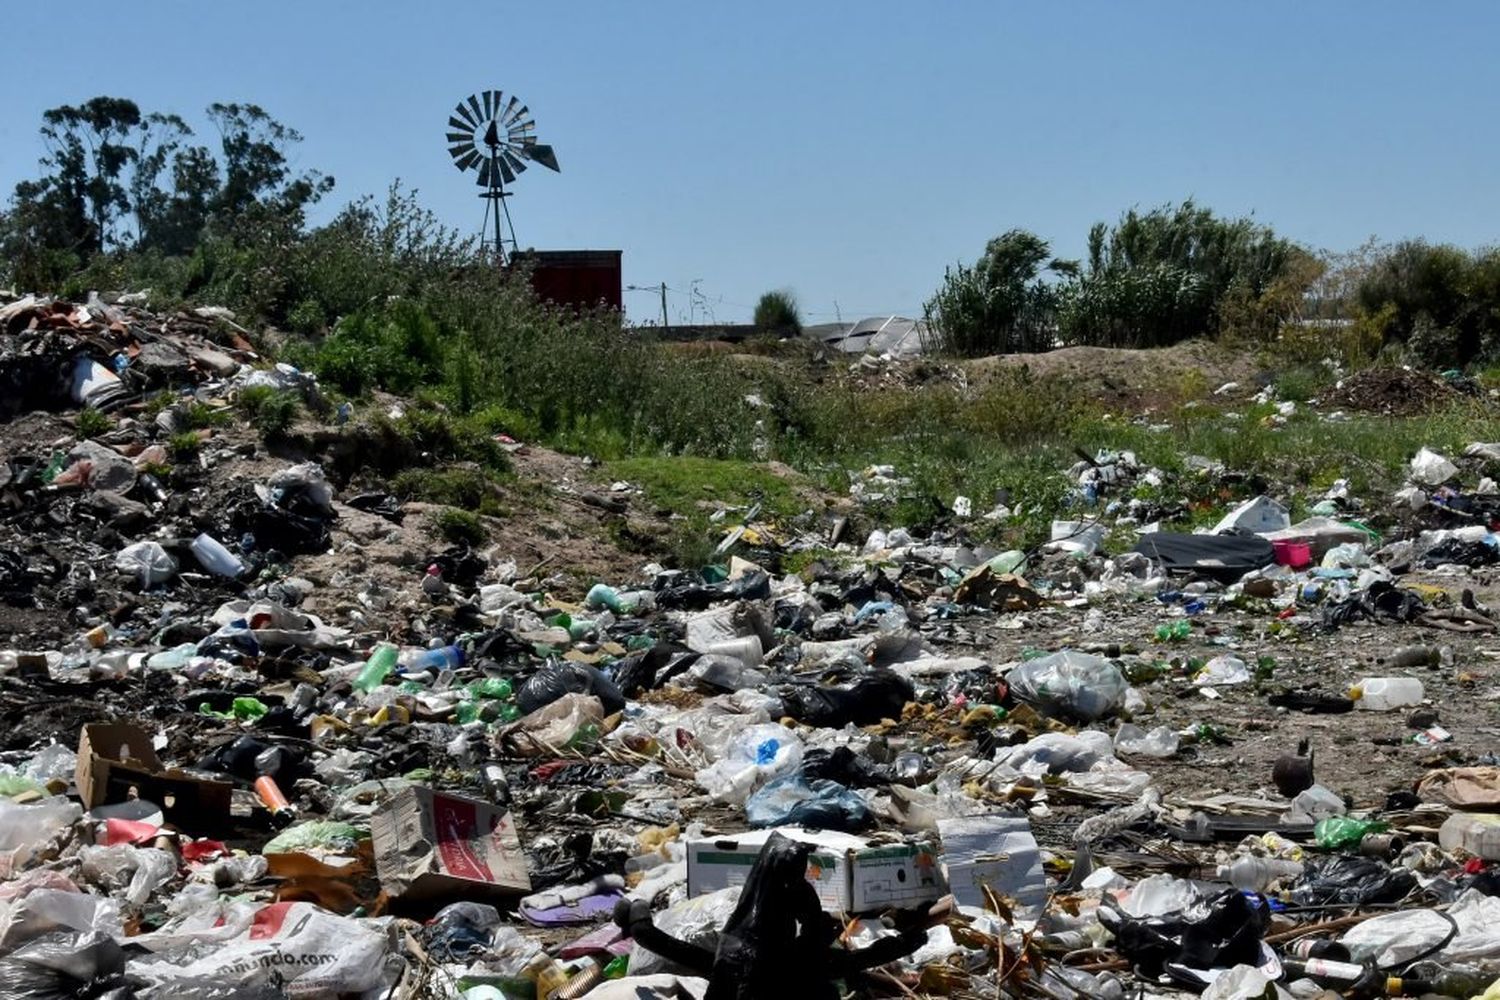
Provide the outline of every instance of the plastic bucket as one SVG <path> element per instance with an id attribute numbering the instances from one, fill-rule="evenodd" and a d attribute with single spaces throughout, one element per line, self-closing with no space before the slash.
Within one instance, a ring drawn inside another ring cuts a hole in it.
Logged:
<path id="1" fill-rule="evenodd" d="M 1307 542 L 1286 540 L 1277 540 L 1272 543 L 1275 563 L 1294 569 L 1298 569 L 1309 565 L 1312 561 L 1311 545 Z"/>

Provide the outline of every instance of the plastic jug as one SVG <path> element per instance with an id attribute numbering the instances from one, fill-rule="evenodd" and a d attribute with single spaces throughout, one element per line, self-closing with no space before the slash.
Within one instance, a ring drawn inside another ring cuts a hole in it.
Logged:
<path id="1" fill-rule="evenodd" d="M 1349 697 L 1354 700 L 1357 708 L 1372 711 L 1387 711 L 1409 707 L 1419 704 L 1425 695 L 1421 680 L 1405 677 L 1376 677 L 1363 679 L 1349 689 Z"/>
<path id="2" fill-rule="evenodd" d="M 1460 847 L 1472 854 L 1487 860 L 1500 860 L 1500 814 L 1486 813 L 1453 813 L 1439 828 L 1439 846 L 1449 851 Z"/>

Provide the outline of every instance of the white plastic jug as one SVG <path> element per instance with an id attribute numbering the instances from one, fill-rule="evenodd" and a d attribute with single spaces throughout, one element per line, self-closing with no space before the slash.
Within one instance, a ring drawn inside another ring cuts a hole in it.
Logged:
<path id="1" fill-rule="evenodd" d="M 1407 677 L 1377 677 L 1363 679 L 1349 689 L 1349 696 L 1361 710 L 1386 711 L 1415 706 L 1423 700 L 1424 690 L 1420 680 Z"/>
<path id="2" fill-rule="evenodd" d="M 1460 847 L 1472 854 L 1487 860 L 1500 860 L 1500 815 L 1484 813 L 1453 813 L 1439 828 L 1439 845 L 1445 850 L 1450 851 Z"/>

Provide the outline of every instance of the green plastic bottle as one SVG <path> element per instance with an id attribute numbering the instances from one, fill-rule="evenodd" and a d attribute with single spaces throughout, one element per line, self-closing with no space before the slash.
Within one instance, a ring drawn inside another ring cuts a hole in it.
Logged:
<path id="1" fill-rule="evenodd" d="M 376 648 L 353 682 L 353 689 L 361 693 L 366 693 L 381 685 L 397 665 L 398 649 L 394 644 L 380 643 Z"/>

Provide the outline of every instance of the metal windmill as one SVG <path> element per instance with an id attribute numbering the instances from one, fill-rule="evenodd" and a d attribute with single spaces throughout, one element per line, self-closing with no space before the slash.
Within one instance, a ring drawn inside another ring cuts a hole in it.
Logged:
<path id="1" fill-rule="evenodd" d="M 459 171 L 476 171 L 476 183 L 485 189 L 479 197 L 486 199 L 485 219 L 481 229 L 482 237 L 493 227 L 493 245 L 501 264 L 507 260 L 501 220 L 503 214 L 512 252 L 517 245 L 513 226 L 505 199 L 511 194 L 506 189 L 531 161 L 555 171 L 560 171 L 552 146 L 538 143 L 535 133 L 536 126 L 526 106 L 513 96 L 507 97 L 499 90 L 487 90 L 458 103 L 448 121 L 447 139 L 450 155 Z"/>

